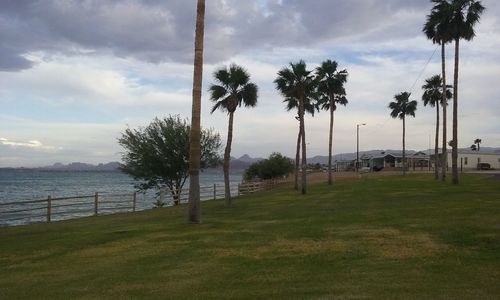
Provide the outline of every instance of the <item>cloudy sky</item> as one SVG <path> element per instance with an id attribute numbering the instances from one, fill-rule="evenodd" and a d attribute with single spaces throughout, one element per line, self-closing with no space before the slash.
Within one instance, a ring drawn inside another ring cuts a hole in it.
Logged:
<path id="1" fill-rule="evenodd" d="M 121 150 L 116 140 L 126 128 L 147 125 L 152 118 L 175 114 L 190 118 L 195 10 L 196 0 L 0 0 L 0 166 L 36 166 L 77 161 L 94 163 L 120 160 Z M 215 128 L 225 138 L 228 116 L 221 112 L 209 113 L 211 106 L 207 91 L 214 69 L 232 62 L 245 66 L 260 89 L 257 108 L 239 109 L 235 115 L 235 131 L 232 155 L 266 156 L 275 151 L 293 156 L 298 125 L 293 112 L 286 112 L 281 98 L 272 84 L 278 70 L 289 63 L 304 59 L 312 70 L 323 60 L 334 59 L 350 73 L 347 89 L 349 104 L 336 111 L 334 153 L 353 152 L 356 147 L 356 123 L 367 123 L 360 131 L 361 149 L 401 149 L 401 121 L 391 119 L 387 106 L 397 92 L 410 91 L 419 104 L 416 118 L 407 121 L 407 148 L 412 149 L 427 149 L 435 127 L 435 110 L 421 105 L 421 88 L 425 78 L 440 72 L 440 52 L 420 31 L 432 4 L 425 0 L 208 0 L 206 10 L 205 61 L 202 107 L 202 126 Z M 477 37 L 471 43 L 462 43 L 459 94 L 459 147 L 469 146 L 475 138 L 482 138 L 484 146 L 500 146 L 500 6 L 496 0 L 482 0 L 486 10 L 477 29 Z M 306 119 L 308 156 L 327 154 L 328 130 L 328 113 L 322 112 Z M 448 47 L 448 79 L 452 78 L 453 50 Z"/>

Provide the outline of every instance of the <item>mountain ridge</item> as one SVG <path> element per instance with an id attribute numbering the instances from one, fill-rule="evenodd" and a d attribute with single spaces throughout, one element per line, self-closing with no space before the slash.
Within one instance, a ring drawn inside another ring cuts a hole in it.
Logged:
<path id="1" fill-rule="evenodd" d="M 20 167 L 16 168 L 0 168 L 1 169 L 32 169 L 39 170 L 62 171 L 118 171 L 122 163 L 115 161 L 113 162 L 94 164 L 78 162 L 72 162 L 68 164 L 57 162 L 50 166 L 37 167 L 33 168 Z M 239 157 L 231 157 L 231 170 L 244 170 L 254 163 L 265 159 L 260 157 L 253 158 L 248 154 L 244 154 Z M 378 149 L 372 150 L 360 151 L 359 154 L 360 159 L 364 155 L 376 156 L 391 153 L 401 154 L 402 150 L 385 149 L 387 150 Z M 320 155 L 307 158 L 307 164 L 328 164 L 328 156 Z M 352 160 L 356 159 L 356 152 L 352 152 L 348 153 L 335 154 L 332 161 L 341 160 Z M 481 147 L 479 153 L 500 153 L 500 147 Z M 430 153 L 434 153 L 434 149 L 428 149 L 419 151 L 413 150 L 407 150 L 407 154 L 411 155 L 418 152 Z M 470 148 L 460 148 L 459 151 L 471 151 Z"/>

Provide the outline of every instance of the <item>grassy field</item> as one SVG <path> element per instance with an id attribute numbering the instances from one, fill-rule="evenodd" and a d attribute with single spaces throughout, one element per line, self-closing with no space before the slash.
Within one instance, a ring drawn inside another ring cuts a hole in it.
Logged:
<path id="1" fill-rule="evenodd" d="M 139 298 L 178 299 L 469 299 L 500 299 L 500 181 L 472 175 L 463 176 L 463 183 L 459 186 L 434 181 L 430 175 L 415 175 L 405 177 L 374 177 L 337 182 L 331 191 L 325 184 L 313 185 L 306 197 L 293 192 L 290 187 L 235 199 L 233 208 L 225 209 L 221 201 L 203 202 L 203 225 L 185 225 L 185 207 L 166 208 L 134 213 L 0 229 L 0 299 L 116 299 Z"/>

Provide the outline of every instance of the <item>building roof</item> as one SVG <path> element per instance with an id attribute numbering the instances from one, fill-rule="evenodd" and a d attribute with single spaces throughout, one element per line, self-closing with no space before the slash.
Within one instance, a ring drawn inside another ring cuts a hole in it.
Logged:
<path id="1" fill-rule="evenodd" d="M 500 153 L 490 152 L 473 151 L 471 150 L 466 151 L 462 150 L 459 150 L 458 153 L 461 154 L 481 155 L 493 155 L 500 156 Z M 446 151 L 449 153 L 451 153 L 451 150 Z"/>
<path id="2" fill-rule="evenodd" d="M 388 156 L 391 156 L 397 158 L 402 158 L 402 151 L 400 152 L 387 152 L 383 151 L 385 152 L 381 152 L 381 155 L 373 156 L 364 156 L 359 159 L 369 159 L 384 158 Z M 426 158 L 430 156 L 424 152 L 420 151 L 412 154 L 408 153 L 406 153 L 406 156 L 407 158 L 412 157 L 417 157 Z"/>

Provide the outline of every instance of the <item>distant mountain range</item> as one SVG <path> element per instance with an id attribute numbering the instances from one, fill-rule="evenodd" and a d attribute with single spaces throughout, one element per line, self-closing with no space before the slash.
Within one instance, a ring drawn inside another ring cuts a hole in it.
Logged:
<path id="1" fill-rule="evenodd" d="M 92 164 L 77 162 L 73 162 L 68 164 L 56 163 L 50 166 L 35 168 L 41 170 L 68 171 L 114 171 L 118 170 L 122 163 L 118 162 L 100 163 L 96 165 Z M 251 158 L 247 153 L 238 158 L 231 157 L 231 170 L 244 170 L 254 163 L 263 160 L 263 158 Z M 362 157 L 363 155 L 376 156 L 383 155 L 389 153 L 401 153 L 401 150 L 393 150 L 390 149 L 386 150 L 378 150 L 360 151 L 358 156 Z M 328 156 L 315 156 L 307 159 L 308 164 L 328 164 Z M 348 153 L 337 154 L 333 156 L 333 161 L 340 160 L 352 160 L 356 159 L 356 152 Z M 500 153 L 500 147 L 480 147 L 480 153 Z M 419 151 L 411 150 L 407 150 L 407 153 L 411 155 L 417 152 L 433 153 L 434 149 L 426 150 Z M 470 148 L 461 148 L 460 151 L 470 151 Z"/>
<path id="2" fill-rule="evenodd" d="M 256 162 L 263 160 L 263 158 L 253 158 L 248 155 L 249 154 L 244 154 L 244 155 L 238 158 L 232 157 L 231 158 L 230 166 L 232 170 L 243 170 L 247 169 L 250 165 Z"/>
<path id="3" fill-rule="evenodd" d="M 247 168 L 253 163 L 264 159 L 262 158 L 253 158 L 246 154 L 238 158 L 231 157 L 231 169 L 236 170 L 243 170 Z M 394 150 L 390 149 L 382 150 L 377 149 L 377 150 L 359 151 L 359 157 L 362 157 L 363 155 L 372 156 L 381 156 L 390 153 L 397 154 L 401 154 L 402 150 Z M 351 153 L 345 153 L 337 154 L 333 156 L 333 161 L 350 160 L 355 160 L 357 155 L 356 151 Z M 328 164 L 328 156 L 316 156 L 307 158 L 307 163 L 310 164 L 317 164 L 317 163 L 325 165 Z M 481 147 L 480 150 L 481 153 L 500 153 L 500 147 Z M 427 154 L 434 153 L 434 148 L 429 150 L 423 150 L 419 151 L 413 150 L 407 150 L 406 153 L 410 155 L 414 154 L 418 152 L 423 152 Z M 470 151 L 470 148 L 462 148 L 458 151 Z"/>
<path id="4" fill-rule="evenodd" d="M 46 170 L 69 171 L 114 171 L 118 170 L 121 165 L 122 164 L 118 162 L 100 163 L 96 165 L 85 163 L 77 162 L 73 162 L 68 164 L 56 163 L 51 166 L 47 166 L 38 168 L 35 169 Z"/>

